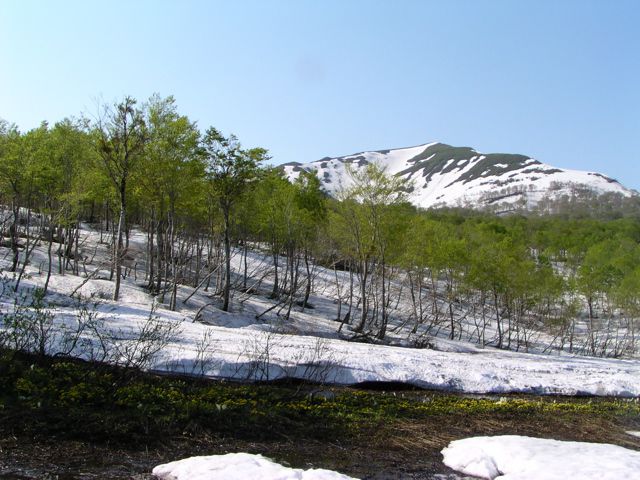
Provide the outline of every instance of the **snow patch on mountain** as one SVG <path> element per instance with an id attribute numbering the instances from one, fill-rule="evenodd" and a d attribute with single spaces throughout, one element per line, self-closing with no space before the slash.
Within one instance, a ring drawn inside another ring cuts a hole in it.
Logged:
<path id="1" fill-rule="evenodd" d="M 416 146 L 389 150 L 368 151 L 340 157 L 326 158 L 305 164 L 291 163 L 281 166 L 285 174 L 292 182 L 303 171 L 316 172 L 326 192 L 337 197 L 354 184 L 349 171 L 357 171 L 372 163 L 378 164 L 388 173 L 405 179 L 410 201 L 419 207 L 456 206 L 485 207 L 517 204 L 524 207 L 534 207 L 541 198 L 559 198 L 565 195 L 571 196 L 575 188 L 586 188 L 598 194 L 613 192 L 628 196 L 635 194 L 617 181 L 598 173 L 557 168 L 523 155 L 495 153 L 484 154 L 468 147 L 456 147 L 436 142 Z"/>

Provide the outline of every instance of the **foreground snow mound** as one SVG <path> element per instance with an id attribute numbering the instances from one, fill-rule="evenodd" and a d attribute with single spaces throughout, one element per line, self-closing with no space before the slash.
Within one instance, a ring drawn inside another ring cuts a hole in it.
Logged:
<path id="1" fill-rule="evenodd" d="M 332 471 L 320 469 L 305 470 L 288 468 L 278 464 L 260 455 L 255 455 L 244 453 L 230 453 L 232 454 L 193 457 L 157 466 L 152 471 L 153 475 L 161 480 L 245 480 L 249 479 L 274 480 L 356 480 L 351 477 Z"/>
<path id="2" fill-rule="evenodd" d="M 454 441 L 442 451 L 445 464 L 451 468 L 466 474 L 488 479 L 513 480 L 564 480 L 569 479 L 592 480 L 601 480 L 640 479 L 640 453 L 614 445 L 579 442 L 571 442 L 516 436 L 496 436 L 494 437 L 476 437 Z"/>

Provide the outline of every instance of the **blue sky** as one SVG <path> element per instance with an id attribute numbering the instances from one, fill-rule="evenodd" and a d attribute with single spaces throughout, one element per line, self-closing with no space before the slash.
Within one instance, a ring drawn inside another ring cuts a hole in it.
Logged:
<path id="1" fill-rule="evenodd" d="M 640 190 L 640 0 L 490 1 L 328 0 L 268 1 L 64 1 L 0 0 L 0 116 L 28 130 L 43 121 L 94 113 L 97 99 L 112 102 L 130 94 L 142 101 L 155 92 L 176 97 L 180 110 L 203 128 L 213 125 L 227 133 L 236 133 L 246 147 L 262 146 L 270 150 L 274 163 L 306 161 L 365 150 L 409 146 L 436 140 L 489 152 L 523 153 L 560 167 L 600 171 Z"/>

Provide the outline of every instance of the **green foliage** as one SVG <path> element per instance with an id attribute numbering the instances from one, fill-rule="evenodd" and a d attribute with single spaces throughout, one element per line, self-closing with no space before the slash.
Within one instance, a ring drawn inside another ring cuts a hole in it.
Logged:
<path id="1" fill-rule="evenodd" d="M 139 203 L 149 210 L 153 210 L 162 219 L 168 214 L 172 221 L 203 218 L 205 214 L 204 160 L 199 149 L 200 135 L 194 123 L 178 113 L 174 97 L 161 98 L 157 95 L 153 95 L 146 106 L 146 121 L 149 137 L 135 183 Z"/>
<path id="2" fill-rule="evenodd" d="M 633 318 L 640 316 L 640 267 L 636 267 L 636 268 L 627 272 L 616 287 L 613 293 L 618 305 L 624 310 L 625 314 Z"/>
<path id="3" fill-rule="evenodd" d="M 619 287 L 624 277 L 632 272 L 640 263 L 640 245 L 628 238 L 615 238 L 602 241 L 589 247 L 584 259 L 579 268 L 577 277 L 578 287 L 585 296 L 592 296 L 597 292 L 610 293 Z"/>
<path id="4" fill-rule="evenodd" d="M 126 97 L 120 102 L 113 106 L 105 106 L 94 131 L 95 147 L 101 158 L 104 169 L 111 181 L 122 202 L 124 202 L 127 191 L 127 183 L 130 178 L 140 166 L 140 160 L 145 152 L 145 147 L 149 139 L 149 133 L 143 111 L 137 107 L 137 100 L 131 97 Z"/>
<path id="5" fill-rule="evenodd" d="M 155 95 L 142 105 L 130 96 L 113 105 L 104 107 L 95 121 L 65 119 L 51 127 L 45 123 L 24 134 L 7 121 L 0 121 L 0 199 L 14 214 L 3 226 L 5 242 L 13 251 L 13 272 L 29 261 L 22 239 L 28 236 L 49 240 L 49 258 L 58 253 L 61 273 L 70 266 L 74 231 L 81 221 L 100 222 L 101 230 L 118 230 L 119 238 L 112 244 L 113 270 L 120 271 L 126 256 L 120 248 L 123 230 L 126 235 L 134 224 L 147 232 L 149 242 L 145 264 L 149 290 L 163 296 L 173 286 L 171 308 L 175 308 L 179 282 L 198 284 L 205 275 L 223 297 L 223 309 L 229 308 L 232 285 L 230 257 L 233 247 L 241 247 L 245 258 L 243 288 L 263 281 L 248 282 L 247 252 L 250 248 L 267 246 L 273 258 L 272 270 L 264 277 L 279 282 L 293 304 L 299 267 L 306 270 L 304 309 L 311 292 L 314 262 L 351 269 L 352 289 L 346 296 L 347 285 L 339 286 L 340 308 L 348 297 L 350 321 L 357 317 L 351 306 L 359 305 L 362 324 L 384 325 L 391 316 L 406 314 L 393 308 L 408 282 L 413 296 L 414 316 L 440 322 L 446 308 L 452 337 L 455 317 L 462 318 L 470 312 L 514 324 L 514 329 L 553 328 L 559 339 L 572 334 L 571 328 L 588 302 L 589 319 L 625 319 L 624 329 L 633 333 L 639 309 L 640 217 L 617 215 L 627 200 L 612 196 L 599 206 L 594 198 L 587 198 L 582 208 L 598 211 L 593 216 L 577 208 L 572 214 L 498 217 L 461 209 L 418 211 L 405 201 L 412 188 L 373 163 L 350 173 L 352 186 L 335 199 L 327 198 L 316 175 L 303 171 L 292 185 L 276 170 L 261 165 L 269 158 L 264 148 L 244 149 L 235 135 L 225 136 L 213 126 L 202 134 L 192 120 L 179 113 L 175 98 Z M 471 150 L 436 143 L 415 158 L 411 171 L 416 171 L 450 162 L 448 168 L 457 168 L 470 157 Z M 469 173 L 469 179 L 483 176 L 490 163 L 499 159 L 504 171 L 517 167 L 524 157 L 502 155 L 482 160 Z M 32 231 L 21 225 L 35 220 L 20 218 L 23 210 L 40 214 L 39 226 Z M 424 310 L 419 292 L 430 288 L 431 304 Z M 79 250 L 73 273 L 78 274 Z M 114 272 L 117 283 L 122 275 Z M 599 328 L 596 321 L 588 328 Z"/>
<path id="6" fill-rule="evenodd" d="M 268 158 L 266 149 L 257 148 L 249 150 L 243 150 L 236 136 L 232 135 L 225 137 L 215 127 L 210 127 L 205 133 L 201 144 L 206 163 L 206 174 L 215 197 L 218 201 L 223 212 L 229 211 L 232 206 L 248 189 L 250 184 L 256 180 L 258 175 L 259 162 L 266 160 Z"/>
<path id="7" fill-rule="evenodd" d="M 279 174 L 276 170 L 267 170 L 261 178 L 254 191 L 254 196 L 257 200 L 255 215 L 257 220 L 259 235 L 270 244 L 273 252 L 279 252 L 283 245 L 288 242 L 295 244 L 299 238 L 303 222 L 297 222 L 301 212 L 298 206 L 296 195 L 296 188 Z"/>
<path id="8" fill-rule="evenodd" d="M 230 304 L 231 274 L 231 232 L 234 222 L 232 215 L 232 210 L 258 178 L 259 174 L 259 163 L 269 158 L 264 148 L 256 148 L 248 150 L 242 149 L 239 140 L 233 135 L 227 137 L 223 136 L 216 128 L 210 127 L 205 133 L 201 145 L 202 151 L 205 161 L 206 178 L 210 188 L 211 195 L 218 205 L 223 218 L 223 229 L 225 270 L 223 292 L 223 310 L 228 312 Z"/>
<path id="9" fill-rule="evenodd" d="M 421 391 L 411 391 L 390 394 L 344 389 L 337 389 L 332 401 L 308 395 L 303 391 L 284 387 L 239 385 L 148 375 L 127 376 L 117 369 L 102 365 L 63 360 L 40 360 L 23 355 L 9 362 L 0 359 L 0 400 L 6 420 L 12 418 L 11 412 L 20 412 L 20 422 L 12 427 L 18 431 L 27 431 L 33 427 L 40 432 L 71 438 L 89 438 L 136 443 L 139 439 L 147 443 L 172 435 L 182 435 L 204 431 L 249 438 L 268 438 L 284 434 L 313 439 L 343 437 L 358 434 L 370 426 L 442 416 L 455 417 L 494 415 L 517 419 L 535 415 L 575 415 L 604 418 L 640 415 L 640 408 L 637 402 L 622 400 L 518 397 L 490 398 L 472 397 Z"/>

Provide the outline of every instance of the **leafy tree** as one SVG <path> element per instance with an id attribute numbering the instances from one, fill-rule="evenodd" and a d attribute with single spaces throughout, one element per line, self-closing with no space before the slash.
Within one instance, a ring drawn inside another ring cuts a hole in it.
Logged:
<path id="1" fill-rule="evenodd" d="M 310 261 L 310 257 L 317 244 L 321 229 L 327 218 L 327 214 L 326 195 L 322 192 L 320 181 L 315 172 L 301 172 L 295 183 L 296 193 L 295 199 L 299 212 L 299 217 L 298 221 L 301 227 L 301 238 L 306 274 L 306 284 L 304 297 L 302 301 L 302 309 L 306 308 L 307 306 L 312 287 L 312 277 Z"/>
<path id="2" fill-rule="evenodd" d="M 146 106 L 146 123 L 148 131 L 148 140 L 136 181 L 143 204 L 150 217 L 148 230 L 149 256 L 148 269 L 149 287 L 153 289 L 155 277 L 155 290 L 160 292 L 162 279 L 168 277 L 163 271 L 163 266 L 170 270 L 173 278 L 173 286 L 170 304 L 171 309 L 175 309 L 176 300 L 179 260 L 175 245 L 178 229 L 186 227 L 184 223 L 188 218 L 193 221 L 204 216 L 202 211 L 204 188 L 204 163 L 199 147 L 199 133 L 194 123 L 190 122 L 188 118 L 179 114 L 174 97 L 162 98 L 158 95 L 153 95 Z M 158 248 L 153 250 L 154 237 Z"/>
<path id="3" fill-rule="evenodd" d="M 26 182 L 24 166 L 26 163 L 24 143 L 22 136 L 15 125 L 11 125 L 3 121 L 0 125 L 0 181 L 3 195 L 10 199 L 12 215 L 12 219 L 9 228 L 10 245 L 13 255 L 12 263 L 10 271 L 16 271 L 19 259 L 18 231 L 19 219 L 19 213 Z"/>
<path id="4" fill-rule="evenodd" d="M 236 136 L 225 137 L 217 129 L 210 127 L 205 133 L 202 144 L 206 161 L 206 172 L 210 187 L 216 199 L 223 218 L 225 272 L 223 292 L 223 310 L 227 312 L 229 308 L 231 277 L 231 242 L 232 212 L 234 206 L 248 189 L 250 185 L 257 177 L 260 162 L 268 158 L 267 151 L 261 148 L 243 150 Z"/>
<path id="5" fill-rule="evenodd" d="M 125 97 L 121 102 L 113 106 L 104 106 L 100 116 L 95 126 L 95 137 L 97 150 L 102 160 L 102 164 L 116 191 L 119 204 L 119 217 L 116 238 L 114 239 L 112 272 L 115 272 L 114 300 L 118 300 L 122 273 L 123 241 L 123 233 L 126 226 L 127 200 L 129 192 L 129 181 L 137 168 L 143 155 L 145 146 L 148 141 L 148 131 L 142 111 L 136 107 L 137 101 L 131 97 Z"/>
<path id="6" fill-rule="evenodd" d="M 382 290 L 380 302 L 382 321 L 377 335 L 381 338 L 385 336 L 388 317 L 387 307 L 388 303 L 388 290 L 386 281 L 388 248 L 390 244 L 387 228 L 391 219 L 391 206 L 401 204 L 406 198 L 407 187 L 400 178 L 387 175 L 384 169 L 373 163 L 358 171 L 349 170 L 353 185 L 342 193 L 338 213 L 341 223 L 348 235 L 351 250 L 355 260 L 359 277 L 361 313 L 359 322 L 354 329 L 357 333 L 363 330 L 370 312 L 370 307 L 368 291 L 372 269 L 379 269 Z"/>
<path id="7" fill-rule="evenodd" d="M 295 187 L 281 176 L 277 170 L 270 169 L 265 172 L 256 188 L 256 196 L 259 200 L 259 205 L 257 211 L 260 232 L 263 238 L 270 247 L 271 255 L 273 260 L 274 276 L 271 298 L 278 299 L 286 281 L 289 270 L 289 265 L 298 243 L 299 228 L 295 198 Z M 279 263 L 280 255 L 284 249 L 287 253 L 287 267 L 284 272 L 284 277 L 281 282 Z"/>

